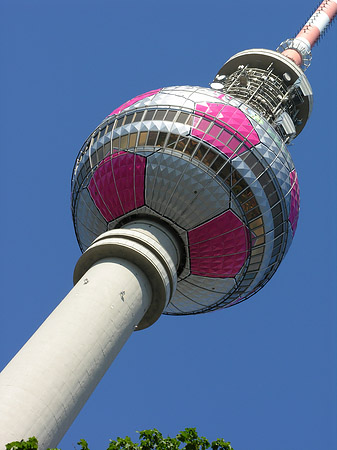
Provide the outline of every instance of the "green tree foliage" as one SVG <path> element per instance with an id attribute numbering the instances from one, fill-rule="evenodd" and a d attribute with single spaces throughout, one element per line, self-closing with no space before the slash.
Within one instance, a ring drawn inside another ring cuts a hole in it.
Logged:
<path id="1" fill-rule="evenodd" d="M 107 450 L 206 450 L 210 448 L 213 450 L 234 450 L 229 443 L 222 439 L 218 439 L 210 443 L 205 437 L 199 437 L 195 428 L 186 428 L 185 430 L 177 434 L 175 438 L 168 437 L 164 438 L 162 434 L 156 429 L 150 430 L 146 430 L 139 432 L 139 443 L 135 443 L 127 436 L 123 438 L 118 437 L 117 440 L 110 440 Z M 31 437 L 26 441 L 22 440 L 12 442 L 6 445 L 6 450 L 38 450 L 38 442 L 35 437 Z M 89 450 L 88 443 L 82 439 L 78 442 L 79 450 Z M 59 450 L 57 449 L 47 449 L 50 450 Z"/>

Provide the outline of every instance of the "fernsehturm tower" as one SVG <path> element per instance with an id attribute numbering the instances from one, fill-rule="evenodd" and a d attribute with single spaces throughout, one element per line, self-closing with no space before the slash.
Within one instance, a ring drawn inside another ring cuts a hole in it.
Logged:
<path id="1" fill-rule="evenodd" d="M 177 315 L 197 314 L 234 305 L 253 295 L 269 281 L 281 263 L 294 237 L 299 213 L 299 190 L 297 174 L 287 146 L 303 130 L 312 109 L 312 91 L 304 71 L 311 62 L 311 49 L 318 38 L 337 13 L 337 0 L 323 2 L 297 36 L 282 43 L 277 51 L 258 49 L 246 50 L 231 57 L 218 72 L 209 88 L 190 86 L 176 86 L 153 90 L 135 97 L 112 111 L 86 139 L 76 159 L 72 180 L 72 207 L 75 230 L 82 254 L 74 270 L 74 287 L 3 371 L 0 377 L 0 445 L 36 435 L 42 449 L 57 445 L 130 335 L 153 324 L 162 314 Z"/>

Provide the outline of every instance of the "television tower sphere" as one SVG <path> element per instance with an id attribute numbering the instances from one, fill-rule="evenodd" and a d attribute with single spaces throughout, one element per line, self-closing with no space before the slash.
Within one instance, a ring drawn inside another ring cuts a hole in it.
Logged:
<path id="1" fill-rule="evenodd" d="M 99 125 L 83 144 L 76 161 L 72 179 L 72 207 L 75 230 L 81 250 L 85 251 L 96 238 L 106 231 L 118 228 L 138 218 L 163 221 L 171 229 L 180 243 L 182 255 L 176 292 L 163 313 L 171 315 L 196 314 L 234 305 L 253 295 L 272 277 L 291 244 L 296 228 L 299 211 L 299 186 L 294 164 L 285 144 L 301 130 L 303 122 L 297 121 L 299 129 L 293 129 L 282 137 L 281 131 L 286 132 L 285 115 L 289 117 L 277 96 L 297 79 L 307 104 L 312 93 L 302 71 L 291 60 L 276 52 L 260 49 L 243 52 L 231 58 L 219 72 L 214 83 L 223 89 L 224 69 L 229 63 L 231 77 L 238 66 L 236 77 L 246 93 L 255 89 L 255 84 L 263 80 L 264 92 L 272 83 L 276 101 L 280 106 L 270 122 L 266 105 L 250 105 L 246 99 L 240 99 L 240 92 L 234 97 L 224 90 L 189 86 L 179 86 L 157 89 L 138 96 L 118 107 Z M 263 53 L 268 67 L 273 59 L 276 69 L 256 68 L 256 53 L 263 60 Z M 242 62 L 252 57 L 255 63 L 254 74 L 242 70 Z M 281 80 L 276 74 L 281 70 L 283 75 Z"/>

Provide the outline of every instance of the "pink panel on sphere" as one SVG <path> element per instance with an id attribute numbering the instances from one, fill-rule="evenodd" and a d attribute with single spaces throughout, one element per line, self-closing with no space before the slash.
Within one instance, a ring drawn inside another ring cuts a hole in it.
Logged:
<path id="1" fill-rule="evenodd" d="M 250 249 L 250 234 L 248 229 L 236 215 L 231 211 L 226 211 L 225 213 L 198 227 L 188 232 L 191 264 L 191 273 L 197 275 L 211 277 L 233 277 L 239 272 L 246 260 Z"/>
<path id="2" fill-rule="evenodd" d="M 244 152 L 247 148 L 243 146 L 240 150 L 236 152 L 228 146 L 226 145 L 218 139 L 214 138 L 211 134 L 206 134 L 198 129 L 194 128 L 192 128 L 191 134 L 196 137 L 202 139 L 206 142 L 212 145 L 222 152 L 223 153 L 230 158 Z M 204 120 L 203 119 L 199 122 L 203 122 Z"/>
<path id="3" fill-rule="evenodd" d="M 294 235 L 296 230 L 299 214 L 299 208 L 300 202 L 299 187 L 297 174 L 295 170 L 294 170 L 290 173 L 291 193 L 291 200 L 289 218 L 293 232 Z"/>
<path id="4" fill-rule="evenodd" d="M 215 121 L 215 124 L 208 130 L 210 123 L 207 118 L 195 118 L 192 127 L 191 134 L 213 145 L 229 157 L 234 157 L 244 152 L 248 146 L 248 148 L 259 143 L 259 138 L 255 130 L 250 122 L 242 111 L 232 106 L 219 103 L 207 103 L 197 104 L 195 114 L 199 115 L 203 114 L 207 117 Z M 224 128 L 224 124 L 217 121 L 217 119 L 221 120 L 240 133 L 226 145 L 233 132 L 229 133 L 226 130 L 219 134 L 220 130 Z M 243 146 L 237 150 L 238 146 L 243 140 L 240 135 L 250 140 L 245 142 L 245 146 Z M 219 139 L 214 138 L 219 135 Z"/>
<path id="5" fill-rule="evenodd" d="M 237 138 L 233 137 L 232 138 L 228 143 L 228 146 L 231 150 L 236 151 L 236 150 L 240 144 L 240 142 Z M 239 155 L 240 151 L 240 149 L 238 152 Z"/>
<path id="6" fill-rule="evenodd" d="M 214 124 L 211 128 L 208 133 L 212 136 L 214 137 L 218 137 L 219 134 L 222 129 L 220 126 Z"/>
<path id="7" fill-rule="evenodd" d="M 118 114 L 119 113 L 128 107 L 143 99 L 144 98 L 148 97 L 157 93 L 161 90 L 160 89 L 156 89 L 140 95 L 128 101 L 117 108 L 110 114 L 108 115 L 110 116 L 114 114 Z"/>
<path id="8" fill-rule="evenodd" d="M 252 145 L 256 145 L 260 142 L 259 138 L 254 128 L 249 120 L 243 112 L 239 109 L 230 105 L 224 105 L 220 103 L 211 103 L 207 102 L 204 104 L 196 104 L 196 113 L 198 116 L 202 112 L 213 120 L 217 119 L 222 121 L 229 125 L 233 129 L 238 131 L 241 135 L 249 140 Z"/>
<path id="9" fill-rule="evenodd" d="M 118 152 L 105 158 L 96 170 L 88 186 L 89 191 L 97 207 L 106 220 L 110 221 L 136 208 L 144 205 L 144 177 L 146 161 L 144 157 L 132 153 L 122 152 Z"/>
<path id="10" fill-rule="evenodd" d="M 231 139 L 232 135 L 228 132 L 225 130 L 223 130 L 219 136 L 220 141 L 224 143 L 226 143 Z"/>

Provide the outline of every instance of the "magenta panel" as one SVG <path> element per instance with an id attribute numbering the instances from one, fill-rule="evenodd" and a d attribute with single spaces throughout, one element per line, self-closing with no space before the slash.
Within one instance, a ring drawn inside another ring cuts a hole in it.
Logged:
<path id="1" fill-rule="evenodd" d="M 206 102 L 205 104 L 196 104 L 196 114 L 203 112 L 204 114 L 209 116 L 212 120 L 217 119 L 222 121 L 229 125 L 233 129 L 238 131 L 241 135 L 248 139 L 252 145 L 256 145 L 260 142 L 259 138 L 254 128 L 249 120 L 243 112 L 239 109 L 230 105 L 224 105 L 220 103 L 210 103 Z"/>
<path id="2" fill-rule="evenodd" d="M 299 187 L 297 174 L 295 170 L 294 171 L 290 172 L 291 194 L 291 200 L 289 218 L 293 232 L 294 235 L 296 230 L 299 214 L 300 196 L 299 191 Z"/>
<path id="3" fill-rule="evenodd" d="M 238 273 L 247 259 L 250 247 L 250 234 L 248 229 L 236 215 L 231 211 L 226 211 L 225 213 L 198 227 L 188 232 L 191 264 L 191 273 L 197 275 L 209 277 L 233 277 Z"/>
<path id="4" fill-rule="evenodd" d="M 247 150 L 247 147 L 243 147 L 237 151 L 236 150 L 236 146 L 235 148 L 233 147 L 234 141 L 230 141 L 232 142 L 231 149 L 230 146 L 230 142 L 228 146 L 222 142 L 218 139 L 209 134 L 206 134 L 198 129 L 192 128 L 191 135 L 202 139 L 215 147 L 223 153 L 230 158 L 240 154 Z"/>
<path id="5" fill-rule="evenodd" d="M 109 116 L 120 113 L 122 111 L 128 107 L 143 99 L 144 98 L 148 97 L 157 93 L 161 90 L 160 89 L 156 89 L 143 94 L 139 95 L 123 104 L 114 110 L 113 111 Z"/>
<path id="6" fill-rule="evenodd" d="M 209 131 L 209 134 L 214 137 L 218 137 L 219 134 L 222 129 L 220 126 L 214 124 Z"/>
<path id="7" fill-rule="evenodd" d="M 221 142 L 226 143 L 229 141 L 232 136 L 232 134 L 231 134 L 225 130 L 223 130 L 219 136 L 218 138 L 219 138 Z"/>
<path id="8" fill-rule="evenodd" d="M 97 207 L 106 220 L 110 221 L 136 208 L 144 205 L 144 180 L 146 160 L 144 157 L 131 153 L 123 152 L 119 152 L 108 156 L 104 159 L 96 170 L 89 184 L 88 188 L 91 196 Z"/>
<path id="9" fill-rule="evenodd" d="M 206 102 L 203 104 L 197 104 L 195 114 L 198 115 L 204 114 L 205 118 L 200 119 L 194 119 L 191 134 L 203 140 L 216 147 L 223 153 L 230 157 L 238 155 L 244 152 L 248 146 L 248 148 L 259 143 L 259 138 L 253 126 L 242 111 L 232 106 L 219 103 L 212 103 Z M 224 124 L 217 121 L 217 119 L 223 121 L 239 133 L 226 145 L 233 132 L 229 133 L 225 131 L 219 132 L 224 128 Z M 248 139 L 242 147 L 238 151 L 237 149 L 242 140 L 242 136 Z M 209 129 L 210 122 L 206 117 L 208 117 L 215 121 L 215 124 Z"/>

